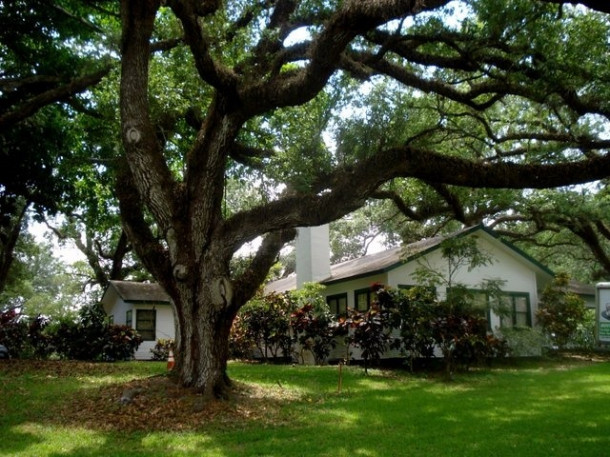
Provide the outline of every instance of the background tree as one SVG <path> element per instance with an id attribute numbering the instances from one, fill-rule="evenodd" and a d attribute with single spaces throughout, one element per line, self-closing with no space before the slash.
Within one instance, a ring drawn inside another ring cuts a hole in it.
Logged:
<path id="1" fill-rule="evenodd" d="M 14 253 L 15 260 L 6 281 L 6 285 L 0 296 L 0 309 L 16 309 L 18 313 L 27 316 L 34 317 L 40 314 L 49 317 L 57 317 L 73 315 L 79 306 L 86 302 L 86 296 L 82 294 L 81 284 L 68 270 L 63 262 L 53 254 L 53 245 L 47 241 L 37 242 L 30 234 L 23 234 L 19 239 Z"/>
<path id="2" fill-rule="evenodd" d="M 76 143 L 70 123 L 75 113 L 88 110 L 89 101 L 84 93 L 87 89 L 100 82 L 111 69 L 110 49 L 97 41 L 103 38 L 102 26 L 113 13 L 103 8 L 105 4 L 112 7 L 111 2 L 41 1 L 8 1 L 0 3 L 0 57 L 3 63 L 0 78 L 0 147 L 2 154 L 0 172 L 0 292 L 3 288 L 12 262 L 12 253 L 22 228 L 27 210 L 33 208 L 37 214 L 54 213 L 58 210 L 58 204 L 72 188 L 72 183 L 58 172 L 60 165 L 65 163 Z"/>

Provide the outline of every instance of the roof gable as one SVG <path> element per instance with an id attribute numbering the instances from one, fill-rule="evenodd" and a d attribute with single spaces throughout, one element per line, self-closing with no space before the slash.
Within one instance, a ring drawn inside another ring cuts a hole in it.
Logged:
<path id="1" fill-rule="evenodd" d="M 553 277 L 554 273 L 549 269 L 535 260 L 512 244 L 503 240 L 495 233 L 482 225 L 476 225 L 452 233 L 448 235 L 442 235 L 421 240 L 402 247 L 398 247 L 379 253 L 373 254 L 338 264 L 331 267 L 331 277 L 321 282 L 325 285 L 381 273 L 385 273 L 428 254 L 440 248 L 444 240 L 469 236 L 479 231 L 490 236 L 493 243 L 497 243 L 506 248 L 533 268 L 543 274 Z"/>
<path id="2" fill-rule="evenodd" d="M 121 281 L 111 280 L 108 288 L 112 287 L 124 302 L 135 303 L 139 302 L 156 303 L 170 303 L 170 298 L 160 285 L 156 283 L 143 283 L 127 281 Z"/>
<path id="3" fill-rule="evenodd" d="M 540 263 L 512 244 L 502 239 L 492 230 L 485 227 L 481 224 L 463 229 L 449 234 L 425 239 L 400 247 L 396 247 L 385 251 L 372 254 L 337 264 L 331 266 L 331 276 L 319 282 L 327 285 L 388 272 L 403 265 L 440 248 L 444 240 L 472 235 L 477 232 L 487 235 L 489 240 L 493 243 L 504 248 L 525 263 L 539 274 L 550 278 L 555 275 L 549 268 Z M 296 277 L 292 275 L 269 284 L 265 290 L 269 292 L 274 291 L 278 292 L 296 289 Z"/>

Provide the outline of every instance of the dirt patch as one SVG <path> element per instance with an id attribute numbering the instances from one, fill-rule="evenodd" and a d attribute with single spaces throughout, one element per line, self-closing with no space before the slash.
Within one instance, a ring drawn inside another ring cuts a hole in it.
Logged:
<path id="1" fill-rule="evenodd" d="M 142 430 L 175 431 L 200 429 L 204 427 L 241 428 L 251 421 L 271 426 L 281 424 L 286 420 L 282 413 L 282 407 L 288 402 L 301 400 L 298 394 L 279 385 L 262 386 L 234 381 L 228 400 L 206 400 L 193 390 L 180 387 L 171 377 L 164 374 L 138 378 L 130 381 L 111 381 L 114 376 L 124 379 L 125 367 L 116 364 L 64 361 L 0 360 L 0 377 L 8 380 L 23 377 L 54 383 L 67 378 L 80 379 L 78 388 L 70 387 L 54 400 L 44 418 L 36 418 L 52 423 L 107 431 L 111 430 L 132 431 Z M 102 381 L 91 381 L 97 378 Z"/>
<path id="2" fill-rule="evenodd" d="M 174 381 L 165 376 L 156 376 L 150 378 L 131 382 L 78 391 L 71 400 L 63 404 L 55 417 L 65 424 L 79 425 L 94 429 L 135 431 L 136 430 L 165 430 L 177 431 L 192 430 L 222 425 L 225 429 L 232 426 L 241 427 L 251 421 L 272 425 L 277 425 L 283 421 L 280 411 L 282 402 L 297 399 L 281 389 L 264 389 L 259 386 L 235 383 L 228 400 L 204 400 L 202 396 L 191 390 L 179 387 Z"/>

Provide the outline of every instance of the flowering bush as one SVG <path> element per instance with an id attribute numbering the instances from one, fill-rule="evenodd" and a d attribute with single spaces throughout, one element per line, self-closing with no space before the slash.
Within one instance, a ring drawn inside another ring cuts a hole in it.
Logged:
<path id="1" fill-rule="evenodd" d="M 150 350 L 152 354 L 152 359 L 158 361 L 164 361 L 168 360 L 170 350 L 173 351 L 175 350 L 175 344 L 173 339 L 158 339 L 154 347 Z"/>

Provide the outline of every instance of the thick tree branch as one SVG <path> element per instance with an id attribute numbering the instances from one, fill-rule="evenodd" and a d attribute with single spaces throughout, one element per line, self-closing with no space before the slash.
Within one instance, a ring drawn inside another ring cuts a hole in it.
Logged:
<path id="1" fill-rule="evenodd" d="M 342 168 L 324 179 L 326 187 L 314 189 L 310 194 L 292 193 L 266 205 L 235 216 L 226 222 L 226 232 L 229 239 L 235 238 L 235 243 L 242 243 L 276 227 L 288 228 L 322 224 L 338 218 L 361 206 L 384 182 L 397 177 L 411 177 L 434 183 L 440 183 L 478 188 L 503 188 L 510 189 L 554 187 L 582 183 L 604 178 L 610 174 L 610 156 L 603 156 L 576 162 L 552 165 L 477 162 L 406 146 L 382 151 L 357 166 Z M 357 190 L 352 186 L 355 181 L 359 184 Z M 253 227 L 249 232 L 246 227 Z"/>
<path id="2" fill-rule="evenodd" d="M 270 269 L 277 260 L 280 251 L 284 245 L 294 239 L 296 235 L 296 230 L 290 229 L 270 233 L 266 235 L 254 258 L 251 262 L 249 266 L 241 276 L 235 278 L 234 283 L 237 294 L 234 301 L 234 306 L 240 307 L 253 297 L 256 292 L 265 279 Z"/>
<path id="3" fill-rule="evenodd" d="M 172 274 L 172 266 L 165 248 L 153 234 L 144 217 L 142 202 L 133 182 L 129 168 L 124 160 L 117 167 L 116 190 L 123 223 L 123 229 L 138 255 L 148 270 L 156 278 L 170 278 Z"/>
<path id="4" fill-rule="evenodd" d="M 319 93 L 336 70 L 342 54 L 348 45 L 355 37 L 388 21 L 406 16 L 424 10 L 432 10 L 446 4 L 447 0 L 412 1 L 408 0 L 381 0 L 373 1 L 351 0 L 346 2 L 326 23 L 323 29 L 311 42 L 307 52 L 308 64 L 302 69 L 279 74 L 273 80 L 247 86 L 240 90 L 240 97 L 248 107 L 248 114 L 253 115 L 275 108 L 305 103 Z"/>
<path id="5" fill-rule="evenodd" d="M 19 122 L 31 116 L 44 107 L 52 103 L 63 100 L 79 93 L 98 83 L 104 77 L 109 73 L 112 67 L 109 65 L 98 71 L 75 79 L 63 85 L 49 89 L 30 98 L 11 109 L 0 115 L 0 131 L 7 130 Z"/>
<path id="6" fill-rule="evenodd" d="M 186 43 L 189 45 L 192 55 L 195 60 L 195 64 L 201 78 L 210 85 L 224 92 L 232 92 L 237 84 L 237 76 L 229 69 L 223 66 L 213 58 L 210 52 L 210 47 L 207 39 L 204 35 L 199 19 L 207 10 L 201 11 L 200 5 L 213 2 L 201 2 L 190 0 L 171 0 L 167 2 L 181 22 L 184 30 Z"/>
<path id="7" fill-rule="evenodd" d="M 134 1 L 122 0 L 121 11 L 123 28 L 122 41 L 122 66 L 120 91 L 121 99 L 121 121 L 123 141 L 131 170 L 134 175 L 134 181 L 140 195 L 159 223 L 164 232 L 172 226 L 172 219 L 176 213 L 174 200 L 179 194 L 171 173 L 165 161 L 152 123 L 149 116 L 148 95 L 148 65 L 150 54 L 150 43 L 156 11 L 159 7 L 159 0 L 142 0 Z"/>

